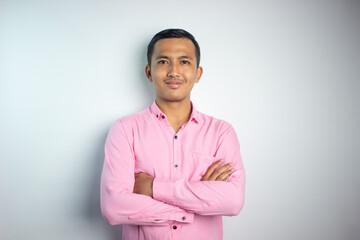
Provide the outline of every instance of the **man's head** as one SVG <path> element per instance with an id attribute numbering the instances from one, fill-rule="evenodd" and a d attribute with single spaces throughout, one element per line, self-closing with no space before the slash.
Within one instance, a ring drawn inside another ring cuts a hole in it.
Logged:
<path id="1" fill-rule="evenodd" d="M 156 42 L 162 39 L 173 38 L 185 38 L 191 40 L 195 47 L 196 62 L 197 66 L 198 67 L 199 67 L 200 59 L 200 48 L 198 43 L 195 39 L 193 35 L 186 31 L 182 29 L 166 29 L 161 31 L 155 35 L 154 36 L 148 45 L 147 56 L 148 65 L 151 65 L 151 60 Z"/>
<path id="2" fill-rule="evenodd" d="M 184 30 L 178 29 L 168 29 L 156 34 L 151 41 L 148 48 L 148 63 L 145 68 L 145 72 L 150 82 L 154 84 L 157 102 L 177 102 L 190 101 L 190 94 L 194 84 L 199 82 L 199 80 L 202 74 L 202 69 L 199 65 L 200 57 L 200 51 L 199 46 L 192 35 Z"/>

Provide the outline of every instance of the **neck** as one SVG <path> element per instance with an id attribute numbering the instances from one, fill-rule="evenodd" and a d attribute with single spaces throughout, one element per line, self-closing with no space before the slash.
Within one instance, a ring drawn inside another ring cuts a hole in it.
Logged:
<path id="1" fill-rule="evenodd" d="M 175 131 L 176 132 L 179 130 L 181 126 L 189 120 L 191 113 L 192 109 L 190 99 L 186 99 L 182 101 L 176 102 L 172 102 L 164 101 L 158 98 L 156 98 L 156 103 L 160 109 L 167 117 L 168 121 Z"/>

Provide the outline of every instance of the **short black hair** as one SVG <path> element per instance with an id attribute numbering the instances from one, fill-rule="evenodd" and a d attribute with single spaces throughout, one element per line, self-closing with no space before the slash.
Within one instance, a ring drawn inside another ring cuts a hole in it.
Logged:
<path id="1" fill-rule="evenodd" d="M 156 42 L 162 39 L 173 38 L 186 38 L 192 41 L 195 46 L 196 61 L 198 67 L 199 66 L 200 60 L 200 48 L 198 43 L 195 39 L 193 35 L 186 31 L 182 29 L 165 29 L 156 34 L 151 40 L 148 46 L 147 55 L 147 60 L 149 65 L 151 64 L 151 60 L 154 48 Z"/>

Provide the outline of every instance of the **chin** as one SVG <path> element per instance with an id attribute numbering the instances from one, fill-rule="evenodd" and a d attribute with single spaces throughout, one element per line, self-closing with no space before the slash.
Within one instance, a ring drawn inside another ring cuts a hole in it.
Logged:
<path id="1" fill-rule="evenodd" d="M 186 96 L 185 98 L 183 97 L 178 96 L 178 97 L 173 96 L 171 97 L 167 97 L 161 98 L 165 101 L 172 102 L 180 102 L 186 100 Z"/>

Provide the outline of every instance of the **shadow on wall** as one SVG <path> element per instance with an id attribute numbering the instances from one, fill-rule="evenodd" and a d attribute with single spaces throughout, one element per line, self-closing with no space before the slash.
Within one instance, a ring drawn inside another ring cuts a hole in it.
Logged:
<path id="1" fill-rule="evenodd" d="M 155 92 L 153 88 L 153 84 L 149 82 L 149 81 L 146 76 L 145 71 L 145 67 L 147 64 L 147 42 L 144 42 L 143 47 L 138 49 L 138 53 L 139 57 L 138 67 L 139 71 L 137 71 L 138 75 L 137 80 L 140 87 L 139 90 L 139 98 L 141 95 L 141 97 L 144 101 L 145 107 L 149 107 L 153 102 L 155 99 Z M 143 108 L 138 111 L 145 109 Z"/>
<path id="2" fill-rule="evenodd" d="M 100 203 L 100 182 L 103 164 L 104 158 L 104 146 L 108 131 L 108 129 L 103 131 L 102 136 L 98 140 L 96 146 L 97 147 L 96 154 L 92 157 L 91 162 L 93 166 L 91 174 L 92 178 L 90 179 L 87 203 L 85 211 L 86 211 L 88 217 L 87 222 L 88 220 L 95 229 L 101 229 L 105 236 L 107 236 L 106 240 L 117 240 L 121 239 L 122 231 L 122 225 L 118 226 L 110 226 L 103 217 L 101 212 Z"/>

